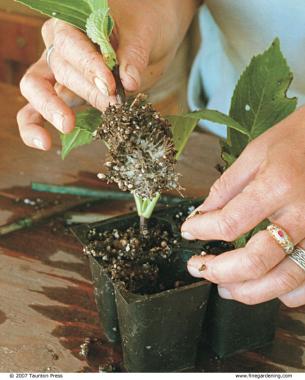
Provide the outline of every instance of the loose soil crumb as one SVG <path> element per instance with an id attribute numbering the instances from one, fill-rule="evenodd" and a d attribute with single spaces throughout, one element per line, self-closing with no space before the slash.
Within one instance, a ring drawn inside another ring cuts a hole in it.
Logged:
<path id="1" fill-rule="evenodd" d="M 13 202 L 20 204 L 20 203 L 31 207 L 36 211 L 45 209 L 49 207 L 58 205 L 60 202 L 60 200 L 58 199 L 52 200 L 48 200 L 37 197 L 38 198 L 18 198 Z"/>

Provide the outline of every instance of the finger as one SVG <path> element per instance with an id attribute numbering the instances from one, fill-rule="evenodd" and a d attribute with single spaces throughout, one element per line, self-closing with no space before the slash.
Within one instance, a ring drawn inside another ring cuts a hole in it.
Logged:
<path id="1" fill-rule="evenodd" d="M 260 231 L 249 240 L 245 247 L 226 252 L 218 256 L 206 255 L 208 256 L 195 256 L 188 261 L 188 268 L 191 274 L 196 277 L 203 277 L 215 283 L 223 283 L 240 282 L 261 277 L 268 272 L 281 261 L 286 257 L 285 252 L 270 234 L 268 231 Z M 284 229 L 289 230 L 289 234 L 294 244 L 296 244 L 301 241 L 304 235 L 305 222 L 303 217 L 305 210 L 304 204 L 300 201 L 290 205 L 285 210 L 270 218 L 272 222 L 282 226 L 290 226 Z M 198 270 L 204 266 L 205 264 L 205 270 Z"/>
<path id="2" fill-rule="evenodd" d="M 267 231 L 261 231 L 251 238 L 245 247 L 225 252 L 217 256 L 210 255 L 202 256 L 194 256 L 188 261 L 187 268 L 191 275 L 195 277 L 202 277 L 214 283 L 230 283 L 246 281 L 247 280 L 260 278 L 285 258 L 286 255 L 280 246 L 274 240 Z"/>
<path id="3" fill-rule="evenodd" d="M 62 58 L 69 63 L 84 76 L 89 83 L 96 88 L 105 96 L 115 96 L 115 81 L 110 69 L 106 65 L 101 54 L 97 51 L 95 46 L 88 38 L 85 34 L 64 22 L 58 21 L 55 26 L 54 41 L 54 47 L 56 52 L 61 55 Z"/>
<path id="4" fill-rule="evenodd" d="M 54 88 L 57 94 L 69 107 L 74 108 L 82 105 L 85 104 L 85 100 L 78 96 L 70 90 L 64 86 L 58 83 L 56 83 Z"/>
<path id="5" fill-rule="evenodd" d="M 43 24 L 43 25 L 41 29 L 42 38 L 43 38 L 46 48 L 48 48 L 53 44 L 54 38 L 54 32 L 55 26 L 58 21 L 57 19 L 53 18 L 49 19 Z"/>
<path id="6" fill-rule="evenodd" d="M 75 116 L 73 112 L 65 103 L 65 102 L 58 97 L 54 88 L 55 80 L 44 59 L 41 58 L 36 64 L 32 66 L 22 79 L 20 83 L 21 94 L 27 99 L 34 109 L 38 111 L 43 117 L 45 119 L 55 126 L 58 130 L 64 133 L 69 133 L 74 128 L 75 120 Z"/>
<path id="7" fill-rule="evenodd" d="M 258 176 L 237 195 L 231 200 L 220 210 L 213 211 L 187 219 L 182 226 L 182 236 L 188 240 L 197 239 L 205 240 L 214 239 L 229 241 L 233 241 L 256 226 L 263 220 L 267 218 L 277 210 L 282 208 L 287 203 L 289 203 L 291 185 L 287 185 L 281 181 L 277 181 L 277 177 L 271 176 L 271 179 L 265 173 Z"/>
<path id="8" fill-rule="evenodd" d="M 297 307 L 305 305 L 305 281 L 302 285 L 290 292 L 283 295 L 279 297 L 280 301 L 289 307 Z"/>
<path id="9" fill-rule="evenodd" d="M 42 150 L 49 150 L 51 146 L 51 139 L 49 133 L 43 128 L 44 120 L 40 114 L 29 104 L 28 104 L 20 110 L 17 115 L 17 121 L 21 138 L 25 144 L 33 148 L 36 148 Z"/>
<path id="10" fill-rule="evenodd" d="M 121 36 L 117 52 L 117 56 L 120 63 L 120 76 L 125 89 L 132 92 L 139 90 L 141 85 L 141 75 L 147 67 L 149 62 L 149 57 L 152 47 L 152 39 L 145 35 L 145 33 L 139 33 L 133 27 L 133 29 Z"/>
<path id="11" fill-rule="evenodd" d="M 84 99 L 94 107 L 102 111 L 104 111 L 109 105 L 109 103 L 116 103 L 116 98 L 112 97 L 104 96 L 96 87 L 91 84 L 83 77 L 81 73 L 63 59 L 58 53 L 54 51 L 50 59 L 50 65 L 57 81 L 59 83 L 63 85 L 71 90 L 79 96 Z"/>
<path id="12" fill-rule="evenodd" d="M 221 176 L 212 186 L 208 196 L 202 205 L 196 209 L 203 212 L 207 212 L 221 208 L 229 201 L 244 189 L 246 185 L 253 180 L 259 168 L 263 158 L 264 146 L 263 144 L 259 145 L 252 143 L 247 146 L 240 156 Z M 253 153 L 255 148 L 255 155 Z"/>
<path id="13" fill-rule="evenodd" d="M 267 301 L 284 295 L 293 291 L 302 285 L 305 280 L 305 271 L 287 257 L 273 269 L 260 279 L 252 280 L 230 284 L 225 283 L 218 286 L 218 290 L 221 297 L 228 299 L 232 299 L 247 304 L 255 304 Z"/>

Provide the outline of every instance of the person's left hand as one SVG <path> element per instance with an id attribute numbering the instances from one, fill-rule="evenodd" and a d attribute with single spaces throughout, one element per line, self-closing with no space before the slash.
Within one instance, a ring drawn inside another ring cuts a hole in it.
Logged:
<path id="1" fill-rule="evenodd" d="M 233 241 L 256 226 L 260 222 L 267 218 L 273 223 L 282 227 L 290 236 L 294 244 L 305 249 L 305 107 L 303 107 L 250 143 L 236 161 L 214 184 L 207 199 L 198 209 L 202 213 L 186 220 L 182 227 L 182 236 L 187 239 L 218 240 Z M 217 284 L 220 296 L 227 299 L 233 299 L 246 304 L 257 304 L 277 297 L 289 307 L 296 307 L 305 304 L 305 271 L 287 256 L 268 231 L 261 231 L 252 237 L 244 248 L 237 249 L 218 255 L 193 256 L 188 263 L 188 269 L 191 275 L 205 278 Z"/>

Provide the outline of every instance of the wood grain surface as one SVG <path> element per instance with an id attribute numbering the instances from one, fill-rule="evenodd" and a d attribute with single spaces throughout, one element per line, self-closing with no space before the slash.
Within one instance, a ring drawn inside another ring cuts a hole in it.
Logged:
<path id="1" fill-rule="evenodd" d="M 0 238 L 0 372 L 97 372 L 99 366 L 110 362 L 121 365 L 121 347 L 107 342 L 99 324 L 87 260 L 81 253 L 81 247 L 65 226 L 63 217 L 56 217 L 36 226 Z M 59 156 L 59 140 L 53 130 L 54 144 L 50 153 L 39 152 L 24 146 L 19 138 L 15 118 L 16 112 L 24 103 L 16 88 L 0 84 L 0 153 L 0 225 L 31 214 L 35 206 L 24 203 L 24 199 L 36 200 L 38 196 L 49 208 L 55 202 L 62 202 L 73 197 L 33 192 L 30 188 L 31 181 L 65 184 L 70 183 L 99 188 L 103 186 L 96 178 L 96 174 L 101 167 L 105 153 L 103 146 L 99 143 L 79 149 L 63 162 Z M 305 308 L 289 309 L 282 307 L 276 338 L 272 345 L 261 350 L 239 354 L 224 360 L 217 360 L 205 347 L 201 348 L 198 363 L 198 371 L 221 372 L 295 372 L 304 371 L 305 365 Z M 179 165 L 186 196 L 204 196 L 217 176 L 214 166 L 218 161 L 219 151 L 217 139 L 211 136 L 195 133 L 192 138 Z M 134 204 L 118 202 L 101 202 L 81 208 L 109 215 L 129 212 Z M 80 346 L 86 337 L 98 338 L 87 360 L 79 355 Z"/>

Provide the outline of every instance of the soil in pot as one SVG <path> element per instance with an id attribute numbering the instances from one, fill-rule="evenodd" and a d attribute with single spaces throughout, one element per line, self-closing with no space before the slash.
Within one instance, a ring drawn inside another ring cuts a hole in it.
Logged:
<path id="1" fill-rule="evenodd" d="M 91 266 L 95 285 L 96 298 L 102 321 L 108 337 L 116 341 L 121 335 L 124 358 L 124 364 L 127 370 L 134 372 L 158 371 L 176 371 L 193 368 L 196 360 L 197 347 L 201 334 L 205 309 L 210 288 L 210 283 L 192 278 L 186 271 L 186 260 L 195 253 L 193 248 L 182 247 L 180 236 L 173 232 L 172 225 L 163 218 L 154 218 L 149 223 L 149 234 L 139 234 L 138 218 L 133 215 L 103 222 L 86 231 L 87 242 L 84 249 L 85 253 L 90 255 Z M 80 239 L 80 234 L 73 230 Z M 115 298 L 112 297 L 115 289 Z"/>

